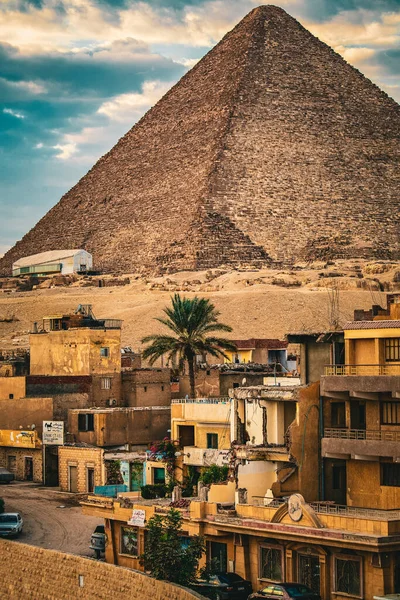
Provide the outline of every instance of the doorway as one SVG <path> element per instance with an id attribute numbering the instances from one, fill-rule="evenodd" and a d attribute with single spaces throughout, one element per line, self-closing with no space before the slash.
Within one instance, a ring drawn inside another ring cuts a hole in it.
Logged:
<path id="1" fill-rule="evenodd" d="M 351 400 L 350 403 L 350 413 L 351 429 L 360 430 L 366 430 L 366 409 L 365 402 L 361 401 Z"/>
<path id="2" fill-rule="evenodd" d="M 69 491 L 75 494 L 78 490 L 77 483 L 77 466 L 72 466 L 71 464 L 68 468 L 69 472 Z"/>
<path id="3" fill-rule="evenodd" d="M 25 457 L 24 470 L 24 480 L 29 481 L 33 481 L 33 458 L 31 457 Z"/>
<path id="4" fill-rule="evenodd" d="M 194 426 L 190 426 L 180 425 L 178 427 L 178 435 L 180 443 L 180 445 L 184 447 L 187 446 L 194 446 L 195 438 L 194 430 Z"/>
<path id="5" fill-rule="evenodd" d="M 310 588 L 316 593 L 320 594 L 320 564 L 318 556 L 311 555 L 307 555 L 299 554 L 298 561 L 298 579 L 299 583 L 306 585 Z"/>
<path id="6" fill-rule="evenodd" d="M 88 467 L 87 470 L 87 492 L 89 493 L 93 493 L 94 491 L 94 468 L 92 467 Z"/>
<path id="7" fill-rule="evenodd" d="M 225 543 L 215 542 L 211 541 L 209 548 L 209 558 L 213 568 L 218 571 L 227 572 L 227 544 Z"/>
<path id="8" fill-rule="evenodd" d="M 7 458 L 7 470 L 14 474 L 16 474 L 16 456 L 14 455 L 9 455 Z"/>
<path id="9" fill-rule="evenodd" d="M 332 459 L 324 459 L 324 463 L 325 467 L 324 471 L 325 487 L 325 498 L 331 500 L 340 505 L 347 505 L 347 475 L 346 460 Z"/>

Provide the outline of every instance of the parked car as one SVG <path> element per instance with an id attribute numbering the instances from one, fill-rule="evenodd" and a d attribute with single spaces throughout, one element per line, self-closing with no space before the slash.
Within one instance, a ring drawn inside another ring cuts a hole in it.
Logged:
<path id="1" fill-rule="evenodd" d="M 17 536 L 21 533 L 23 526 L 23 519 L 19 513 L 2 513 L 0 516 L 0 536 L 5 537 L 10 537 Z"/>
<path id="2" fill-rule="evenodd" d="M 95 529 L 91 536 L 90 548 L 95 551 L 96 558 L 100 559 L 101 553 L 105 553 L 106 539 L 106 535 L 104 525 L 98 525 Z"/>
<path id="3" fill-rule="evenodd" d="M 15 475 L 3 467 L 0 467 L 0 483 L 9 483 L 15 479 Z"/>
<path id="4" fill-rule="evenodd" d="M 321 600 L 321 596 L 317 593 L 313 592 L 310 588 L 302 584 L 296 583 L 280 583 L 278 584 L 270 584 L 262 589 L 252 594 L 248 598 L 248 600 Z"/>
<path id="5" fill-rule="evenodd" d="M 214 600 L 246 600 L 252 591 L 252 587 L 251 582 L 245 580 L 235 573 L 218 573 L 207 579 L 198 579 L 192 587 L 196 591 L 204 596 Z"/>

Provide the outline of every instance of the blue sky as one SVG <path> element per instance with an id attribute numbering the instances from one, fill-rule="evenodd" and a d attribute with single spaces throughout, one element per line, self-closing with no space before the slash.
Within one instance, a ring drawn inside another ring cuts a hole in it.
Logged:
<path id="1" fill-rule="evenodd" d="M 248 12 L 261 3 L 254 0 L 75 0 L 0 0 L 0 209 L 0 254 L 9 248 L 28 231 L 93 164 L 103 154 L 199 59 Z M 276 2 L 399 102 L 400 98 L 400 0 L 285 0 Z"/>

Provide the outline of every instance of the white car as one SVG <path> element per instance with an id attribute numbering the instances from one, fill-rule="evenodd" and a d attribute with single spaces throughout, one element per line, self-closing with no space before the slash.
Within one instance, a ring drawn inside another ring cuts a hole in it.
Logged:
<path id="1" fill-rule="evenodd" d="M 10 537 L 17 536 L 21 533 L 23 526 L 23 521 L 22 516 L 18 513 L 0 513 L 0 537 Z"/>

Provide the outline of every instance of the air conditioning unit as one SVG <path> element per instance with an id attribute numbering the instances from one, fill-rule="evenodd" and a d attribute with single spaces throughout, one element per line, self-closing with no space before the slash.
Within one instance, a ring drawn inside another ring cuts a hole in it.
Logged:
<path id="1" fill-rule="evenodd" d="M 107 400 L 107 405 L 111 407 L 114 406 L 116 406 L 117 402 L 118 401 L 114 398 L 111 398 Z"/>

